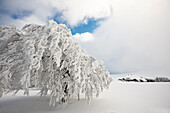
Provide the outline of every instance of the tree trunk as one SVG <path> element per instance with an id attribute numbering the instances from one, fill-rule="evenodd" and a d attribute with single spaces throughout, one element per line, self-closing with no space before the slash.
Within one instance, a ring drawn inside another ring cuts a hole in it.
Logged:
<path id="1" fill-rule="evenodd" d="M 78 94 L 78 100 L 80 100 L 80 94 Z"/>

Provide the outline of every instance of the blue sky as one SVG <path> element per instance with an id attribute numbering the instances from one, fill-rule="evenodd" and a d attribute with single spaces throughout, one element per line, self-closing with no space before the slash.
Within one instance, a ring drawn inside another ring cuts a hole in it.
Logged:
<path id="1" fill-rule="evenodd" d="M 78 25 L 78 26 L 71 28 L 72 33 L 73 35 L 77 33 L 81 33 L 79 34 L 87 32 L 93 33 L 94 30 L 99 26 L 99 22 L 103 20 L 101 19 L 99 20 L 91 19 L 86 20 L 89 22 L 87 24 L 83 23 Z"/>
<path id="2" fill-rule="evenodd" d="M 79 24 L 75 26 L 71 26 L 65 21 L 61 18 L 62 14 L 63 13 L 58 13 L 52 18 L 50 19 L 52 19 L 58 23 L 66 24 L 66 25 L 70 30 L 71 28 L 72 35 L 75 35 L 77 33 L 81 34 L 82 33 L 87 33 L 85 32 L 93 33 L 94 30 L 98 27 L 99 27 L 99 22 L 103 21 L 105 19 L 103 18 L 96 19 L 92 18 L 86 18 L 86 16 L 84 20 L 83 18 L 84 21 L 86 19 L 87 23 L 84 23 L 83 21 L 79 23 Z"/>
<path id="3" fill-rule="evenodd" d="M 135 72 L 144 71 L 161 72 L 166 74 L 170 74 L 170 69 L 169 71 L 170 63 L 170 32 L 169 34 L 170 26 L 170 0 L 81 0 L 81 2 L 78 0 L 0 0 L 0 25 L 7 25 L 14 24 L 20 29 L 26 24 L 34 23 L 44 25 L 48 23 L 49 19 L 54 19 L 57 23 L 61 23 L 66 24 L 69 29 L 71 29 L 73 35 L 81 46 L 83 48 L 91 55 L 98 59 L 103 60 L 106 67 L 110 72 L 114 73 Z"/>

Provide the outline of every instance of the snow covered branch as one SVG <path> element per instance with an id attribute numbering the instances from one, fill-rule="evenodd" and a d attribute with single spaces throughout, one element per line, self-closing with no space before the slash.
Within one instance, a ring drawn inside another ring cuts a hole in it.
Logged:
<path id="1" fill-rule="evenodd" d="M 74 96 L 78 96 L 84 93 L 89 102 L 95 96 L 99 96 L 100 92 L 102 92 L 104 88 L 108 88 L 109 85 L 112 80 L 110 76 L 108 71 L 103 67 L 102 61 L 97 60 L 87 54 L 87 52 L 80 47 L 75 41 L 72 37 L 71 32 L 66 26 L 62 24 L 58 24 L 52 20 L 46 25 L 42 26 L 34 24 L 25 25 L 21 31 L 17 30 L 15 26 L 6 27 L 1 25 L 0 30 L 0 97 L 5 92 L 12 90 L 16 90 L 17 91 L 21 89 L 25 90 L 25 94 L 29 95 L 29 87 L 35 87 L 41 89 L 41 96 L 45 96 L 50 93 L 50 106 L 55 106 L 56 102 L 67 102 L 70 97 Z"/>

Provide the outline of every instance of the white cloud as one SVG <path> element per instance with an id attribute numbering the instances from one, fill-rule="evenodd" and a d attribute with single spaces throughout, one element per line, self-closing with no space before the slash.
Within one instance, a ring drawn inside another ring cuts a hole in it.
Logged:
<path id="1" fill-rule="evenodd" d="M 16 14 L 21 11 L 26 10 L 31 11 L 32 13 L 28 18 L 34 17 L 38 19 L 36 20 L 40 20 L 40 23 L 47 23 L 49 17 L 54 17 L 57 11 L 58 12 L 62 12 L 62 14 L 63 14 L 61 18 L 66 21 L 69 25 L 73 27 L 78 25 L 78 24 L 86 22 L 85 18 L 95 18 L 93 19 L 103 18 L 107 17 L 111 15 L 110 7 L 110 3 L 109 0 L 80 0 L 82 1 L 76 0 L 25 0 L 27 1 L 19 0 L 12 1 L 10 0 L 5 0 L 4 2 L 3 0 L 4 8 L 9 10 L 11 14 L 12 13 L 16 13 Z M 3 22 L 5 23 L 5 19 Z M 7 22 L 10 23 L 10 21 Z M 24 19 L 19 19 L 22 20 Z M 2 25 L 2 20 L 1 23 Z"/>
<path id="2" fill-rule="evenodd" d="M 0 24 L 5 25 L 11 25 L 12 24 L 17 26 L 17 28 L 21 29 L 25 24 L 36 23 L 37 24 L 41 24 L 42 25 L 47 23 L 43 21 L 36 17 L 37 16 L 32 15 L 28 17 L 25 17 L 21 19 L 14 19 L 8 15 L 0 15 L 2 17 L 0 23 Z"/>
<path id="3" fill-rule="evenodd" d="M 13 1 L 9 0 L 5 0 L 6 8 L 13 12 L 12 13 L 24 10 L 28 10 L 33 13 L 27 17 L 20 19 L 12 19 L 9 15 L 1 14 L 1 24 L 15 24 L 20 26 L 26 23 L 32 23 L 43 24 L 47 23 L 49 17 L 53 17 L 57 11 L 64 13 L 61 18 L 73 27 L 81 23 L 87 23 L 86 18 L 95 18 L 93 19 L 103 18 L 107 17 L 108 19 L 101 22 L 99 28 L 96 29 L 93 34 L 88 33 L 78 34 L 74 35 L 83 48 L 87 49 L 88 53 L 104 61 L 110 71 L 115 72 L 138 71 L 161 71 L 166 73 L 170 73 L 169 66 L 170 68 L 170 44 L 169 46 L 170 38 L 170 1 L 168 0 L 103 0 L 40 0 L 26 0 L 28 1 L 18 0 Z"/>
<path id="4" fill-rule="evenodd" d="M 98 19 L 99 18 L 104 18 L 110 16 L 111 16 L 110 3 L 110 1 L 108 0 L 80 0 L 82 1 L 76 0 L 67 0 L 69 1 L 65 1 L 65 4 L 67 8 L 68 9 L 64 11 L 63 14 L 64 17 L 70 25 L 75 26 L 80 23 L 80 22 L 84 20 L 85 17 Z"/>
<path id="5" fill-rule="evenodd" d="M 113 16 L 101 24 L 100 27 L 95 30 L 93 34 L 96 40 L 92 43 L 82 43 L 83 47 L 87 49 L 90 54 L 98 58 L 103 59 L 108 68 L 113 72 L 146 71 L 157 71 L 165 73 L 170 75 L 170 69 L 169 71 L 170 63 L 170 31 L 169 33 L 170 27 L 170 5 L 168 0 L 145 0 L 141 1 L 131 0 L 128 1 L 124 0 L 114 0 L 112 5 L 114 10 Z"/>
<path id="6" fill-rule="evenodd" d="M 94 38 L 93 34 L 89 33 L 90 32 L 86 32 L 84 33 L 80 33 L 82 34 L 77 33 L 74 35 L 73 36 L 74 38 L 80 42 L 87 42 L 95 40 L 94 39 Z"/>

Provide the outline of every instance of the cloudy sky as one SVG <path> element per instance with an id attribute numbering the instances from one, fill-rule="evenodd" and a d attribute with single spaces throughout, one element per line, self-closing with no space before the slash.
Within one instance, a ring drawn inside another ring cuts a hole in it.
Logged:
<path id="1" fill-rule="evenodd" d="M 53 19 L 58 23 L 62 23 L 66 24 L 82 47 L 86 49 L 88 53 L 98 59 L 103 60 L 107 68 L 111 73 L 138 72 L 160 72 L 164 74 L 170 74 L 170 0 L 0 0 L 0 25 L 4 25 L 15 24 L 18 28 L 22 28 L 23 25 L 28 23 L 47 24 L 49 20 Z"/>

